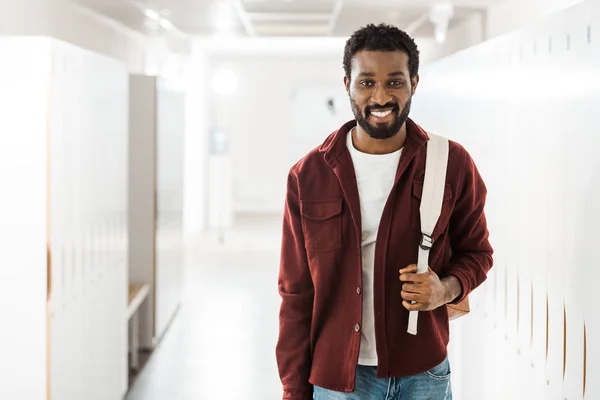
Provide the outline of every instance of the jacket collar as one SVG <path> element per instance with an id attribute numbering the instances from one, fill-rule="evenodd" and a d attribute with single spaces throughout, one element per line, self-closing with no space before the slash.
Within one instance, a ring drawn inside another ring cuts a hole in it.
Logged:
<path id="1" fill-rule="evenodd" d="M 339 157 L 343 154 L 348 151 L 346 139 L 348 134 L 357 124 L 356 120 L 351 120 L 345 124 L 335 132 L 328 137 L 320 147 L 319 151 L 324 153 L 325 160 L 332 168 L 336 164 Z M 406 124 L 407 132 L 407 137 L 404 146 L 404 153 L 415 153 L 418 148 L 429 140 L 427 133 L 417 124 L 412 119 L 407 118 Z"/>
<path id="2" fill-rule="evenodd" d="M 326 162 L 333 170 L 339 180 L 341 189 L 346 200 L 349 208 L 356 231 L 357 238 L 357 243 L 361 243 L 361 238 L 362 226 L 358 188 L 353 164 L 350 153 L 347 148 L 347 135 L 354 126 L 356 126 L 356 121 L 353 120 L 346 123 L 338 130 L 330 135 L 318 150 L 323 153 Z M 411 120 L 407 118 L 407 136 L 400 161 L 397 168 L 394 182 L 397 183 L 404 173 L 419 150 L 427 141 L 428 137 L 424 130 Z"/>

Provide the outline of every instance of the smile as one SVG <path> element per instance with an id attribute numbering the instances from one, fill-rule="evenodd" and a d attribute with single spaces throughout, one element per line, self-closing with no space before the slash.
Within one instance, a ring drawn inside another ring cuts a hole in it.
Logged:
<path id="1" fill-rule="evenodd" d="M 393 109 L 389 109 L 391 110 L 377 111 L 371 111 L 369 116 L 377 122 L 385 122 L 392 118 L 393 113 Z"/>
<path id="2" fill-rule="evenodd" d="M 391 114 L 392 111 L 390 110 L 382 112 L 375 112 L 375 111 L 370 114 L 372 114 L 379 118 L 384 118 Z"/>

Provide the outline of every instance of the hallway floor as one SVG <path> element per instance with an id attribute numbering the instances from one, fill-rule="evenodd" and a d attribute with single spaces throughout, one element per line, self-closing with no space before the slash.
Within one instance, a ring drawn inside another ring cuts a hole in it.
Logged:
<path id="1" fill-rule="evenodd" d="M 207 399 L 266 400 L 282 398 L 275 358 L 275 347 L 278 330 L 279 297 L 277 293 L 277 279 L 281 220 L 280 216 L 262 216 L 242 219 L 236 228 L 227 234 L 222 244 L 213 236 L 205 237 L 198 249 L 189 252 L 184 273 L 184 289 L 182 306 L 171 327 L 134 383 L 125 400 L 202 400 Z"/>

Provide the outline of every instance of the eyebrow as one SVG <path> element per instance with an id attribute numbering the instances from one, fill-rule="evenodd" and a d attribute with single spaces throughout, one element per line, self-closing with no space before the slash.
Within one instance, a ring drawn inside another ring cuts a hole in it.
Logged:
<path id="1" fill-rule="evenodd" d="M 388 76 L 392 77 L 395 76 L 406 76 L 404 72 L 400 71 L 396 71 L 389 74 Z M 369 72 L 362 72 L 357 75 L 359 76 L 370 77 L 374 77 L 375 75 L 375 73 Z"/>

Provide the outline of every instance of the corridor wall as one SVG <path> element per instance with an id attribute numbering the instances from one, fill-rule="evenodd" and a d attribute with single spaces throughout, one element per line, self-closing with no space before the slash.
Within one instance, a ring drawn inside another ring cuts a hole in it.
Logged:
<path id="1" fill-rule="evenodd" d="M 128 277 L 127 237 L 128 105 L 128 71 L 122 64 L 109 58 L 62 43 L 51 42 L 52 70 L 49 101 L 50 213 L 50 238 L 52 258 L 51 281 L 51 357 L 52 399 L 78 400 L 83 399 L 97 400 L 121 399 L 127 387 L 127 332 L 126 317 Z"/>
<path id="2" fill-rule="evenodd" d="M 472 155 L 488 187 L 487 214 L 492 243 L 495 249 L 495 265 L 485 283 L 472 294 L 472 314 L 451 324 L 451 355 L 454 367 L 457 400 L 516 399 L 570 400 L 600 399 L 600 314 L 597 310 L 596 297 L 600 260 L 597 244 L 600 240 L 600 160 L 598 156 L 600 121 L 597 117 L 600 93 L 600 1 L 594 0 L 578 5 L 529 28 L 507 34 L 424 67 L 413 105 L 412 117 L 426 129 L 442 134 L 463 144 Z"/>
<path id="3" fill-rule="evenodd" d="M 0 68 L 0 105 L 4 113 L 0 123 L 0 182 L 4 191 L 0 201 L 0 314 L 3 322 L 0 331 L 0 398 L 36 400 L 49 398 L 64 400 L 115 400 L 123 398 L 127 385 L 127 229 L 128 73 L 124 66 L 114 60 L 48 38 L 2 38 L 0 44 L 4 60 Z"/>
<path id="4" fill-rule="evenodd" d="M 181 303 L 183 263 L 183 194 L 185 122 L 185 108 L 186 92 L 181 82 L 152 76 L 140 75 L 130 75 L 130 101 L 129 105 L 130 137 L 129 172 L 130 176 L 128 189 L 129 213 L 129 278 L 131 283 L 150 284 L 150 294 L 140 309 L 140 345 L 147 349 L 152 349 L 166 332 Z"/>
<path id="5" fill-rule="evenodd" d="M 12 39 L 0 38 L 0 53 L 4 56 L 0 68 L 0 107 L 2 114 L 0 121 L 0 185 L 2 192 L 0 199 L 0 374 L 0 399 L 39 400 L 46 398 L 47 284 L 46 242 L 47 236 L 47 117 L 48 84 L 50 73 L 50 54 L 47 42 L 28 39 Z"/>
<path id="6" fill-rule="evenodd" d="M 231 161 L 233 193 L 233 214 L 264 213 L 281 213 L 284 198 L 286 177 L 290 167 L 298 161 L 298 151 L 291 148 L 299 143 L 305 148 L 311 143 L 321 143 L 330 132 L 331 119 L 318 120 L 322 125 L 319 131 L 307 133 L 303 142 L 293 137 L 303 128 L 307 128 L 310 124 L 305 123 L 301 126 L 294 126 L 298 120 L 296 110 L 301 101 L 312 95 L 315 102 L 322 101 L 319 105 L 312 105 L 311 111 L 318 108 L 329 114 L 326 99 L 315 95 L 316 90 L 329 91 L 328 95 L 340 98 L 344 97 L 343 74 L 340 57 L 343 52 L 343 45 L 336 54 L 331 50 L 324 54 L 316 53 L 317 44 L 312 55 L 300 51 L 301 45 L 295 43 L 285 51 L 277 47 L 277 39 L 264 44 L 274 48 L 270 53 L 256 49 L 256 54 L 248 54 L 251 44 L 246 50 L 224 54 L 210 55 L 209 66 L 212 72 L 227 68 L 236 75 L 239 86 L 234 95 L 220 96 L 214 93 L 209 97 L 211 112 L 209 116 L 210 128 L 224 132 L 228 138 L 229 146 L 228 156 Z M 268 104 L 270 118 L 265 118 L 248 104 Z M 348 111 L 348 100 L 338 106 L 340 113 L 337 117 L 343 121 L 341 110 Z M 312 93 L 308 93 L 307 88 L 318 88 Z M 256 126 L 260 126 L 260 134 L 256 133 Z"/>

